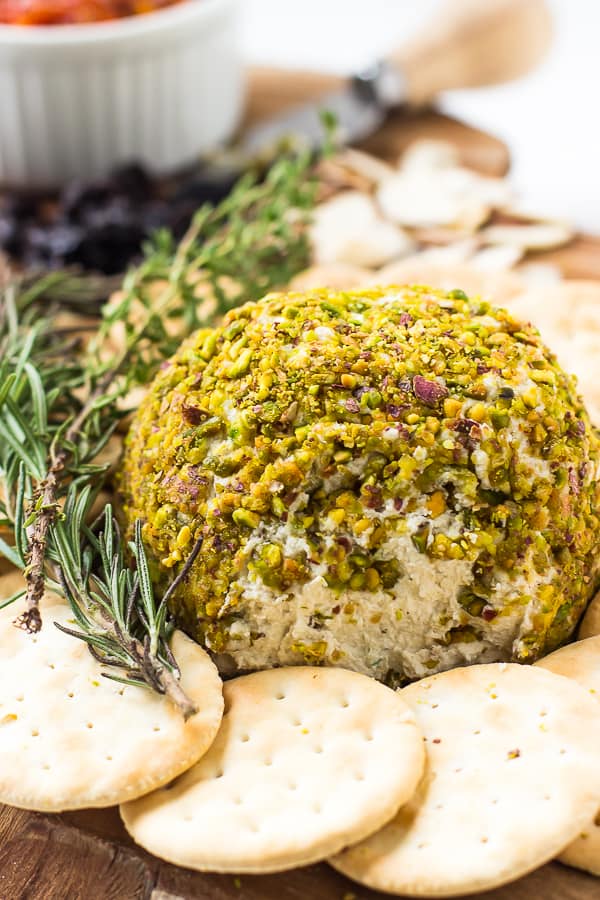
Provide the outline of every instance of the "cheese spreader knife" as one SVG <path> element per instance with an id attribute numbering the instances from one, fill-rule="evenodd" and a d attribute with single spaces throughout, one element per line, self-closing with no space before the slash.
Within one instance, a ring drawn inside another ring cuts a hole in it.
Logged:
<path id="1" fill-rule="evenodd" d="M 436 13 L 436 19 L 413 40 L 382 61 L 342 83 L 340 90 L 327 94 L 315 102 L 295 107 L 275 118 L 249 128 L 236 148 L 243 158 L 250 159 L 267 152 L 283 140 L 291 138 L 317 149 L 326 137 L 321 112 L 326 111 L 335 117 L 337 140 L 342 143 L 358 143 L 380 128 L 389 110 L 402 105 L 417 106 L 426 104 L 442 91 L 496 84 L 515 79 L 532 69 L 541 59 L 549 45 L 551 36 L 551 18 L 545 0 L 447 0 Z"/>
<path id="2" fill-rule="evenodd" d="M 413 107 L 425 105 L 444 90 L 485 86 L 513 80 L 525 74 L 540 61 L 550 44 L 553 23 L 545 0 L 445 0 L 432 23 L 414 39 L 383 60 L 351 78 L 339 80 L 339 88 L 315 101 L 291 108 L 246 130 L 236 144 L 206 162 L 197 172 L 192 185 L 186 184 L 186 193 L 193 189 L 216 198 L 226 195 L 241 173 L 254 164 L 268 162 L 281 147 L 304 146 L 318 150 L 327 138 L 322 116 L 325 112 L 336 119 L 335 141 L 341 144 L 357 143 L 376 131 L 391 110 L 404 105 Z"/>

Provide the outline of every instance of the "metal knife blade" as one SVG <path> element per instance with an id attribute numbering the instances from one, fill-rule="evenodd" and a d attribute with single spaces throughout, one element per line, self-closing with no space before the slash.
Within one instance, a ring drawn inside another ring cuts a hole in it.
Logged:
<path id="1" fill-rule="evenodd" d="M 327 94 L 315 101 L 295 107 L 275 118 L 256 125 L 246 132 L 237 148 L 243 157 L 249 159 L 267 153 L 284 140 L 316 149 L 323 144 L 327 136 L 322 117 L 324 112 L 333 116 L 336 124 L 336 142 L 343 144 L 356 143 L 369 136 L 382 125 L 388 110 L 403 101 L 405 92 L 404 80 L 400 71 L 385 62 L 379 62 L 363 72 L 349 79 L 346 88 Z"/>
<path id="2" fill-rule="evenodd" d="M 324 112 L 335 118 L 335 139 L 337 144 L 350 144 L 358 142 L 372 134 L 384 121 L 388 111 L 402 102 L 405 97 L 405 83 L 401 72 L 389 63 L 379 62 L 367 70 L 350 78 L 346 86 L 337 92 L 331 92 L 312 102 L 296 106 L 273 118 L 257 124 L 246 131 L 235 145 L 204 161 L 195 176 L 194 185 L 198 192 L 210 191 L 210 195 L 225 196 L 243 171 L 257 163 L 261 164 L 274 158 L 279 150 L 305 146 L 314 151 L 323 146 L 329 135 L 323 121 Z"/>
<path id="3" fill-rule="evenodd" d="M 354 143 L 366 138 L 381 126 L 387 113 L 384 108 L 369 98 L 362 96 L 359 91 L 350 87 L 344 91 L 327 94 L 315 102 L 293 107 L 278 117 L 251 127 L 243 136 L 237 148 L 243 157 L 249 159 L 268 153 L 284 141 L 295 146 L 305 146 L 316 149 L 324 143 L 326 136 L 323 114 L 331 115 L 335 122 L 336 140 L 343 144 Z"/>

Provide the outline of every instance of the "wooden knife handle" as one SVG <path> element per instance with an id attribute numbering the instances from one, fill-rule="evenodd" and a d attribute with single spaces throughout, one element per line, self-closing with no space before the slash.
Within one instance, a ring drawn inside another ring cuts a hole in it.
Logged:
<path id="1" fill-rule="evenodd" d="M 540 61 L 550 44 L 552 35 L 552 19 L 545 0 L 446 0 L 427 30 L 390 56 L 389 61 L 400 70 L 405 81 L 406 101 L 416 105 L 425 104 L 442 90 L 477 87 L 510 81 L 526 73 Z"/>

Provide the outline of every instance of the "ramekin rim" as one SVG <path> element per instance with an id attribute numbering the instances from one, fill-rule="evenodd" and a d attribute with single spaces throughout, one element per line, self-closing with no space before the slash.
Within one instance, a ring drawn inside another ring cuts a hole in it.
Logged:
<path id="1" fill-rule="evenodd" d="M 0 23 L 0 48 L 10 46 L 54 47 L 104 43 L 124 38 L 142 37 L 153 34 L 167 26 L 180 24 L 188 19 L 205 19 L 209 21 L 222 10 L 237 4 L 237 0 L 179 0 L 172 5 L 146 13 L 101 22 L 58 25 L 17 25 Z"/>

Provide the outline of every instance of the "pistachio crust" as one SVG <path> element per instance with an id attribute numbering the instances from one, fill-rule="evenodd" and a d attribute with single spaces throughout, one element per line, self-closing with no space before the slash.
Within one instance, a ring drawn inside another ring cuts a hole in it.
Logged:
<path id="1" fill-rule="evenodd" d="M 253 667 L 300 661 L 347 665 L 390 679 L 415 674 L 392 652 L 404 628 L 401 595 L 415 579 L 395 550 L 399 542 L 438 573 L 452 572 L 450 607 L 431 609 L 431 627 L 419 657 L 426 670 L 435 671 L 457 661 L 444 648 L 495 644 L 489 635 L 503 629 L 503 640 L 486 656 L 530 661 L 569 637 L 597 582 L 598 522 L 598 441 L 571 379 L 560 368 L 534 328 L 459 290 L 447 294 L 425 287 L 389 288 L 345 293 L 274 294 L 230 312 L 219 329 L 198 331 L 162 369 L 141 406 L 128 438 L 121 483 L 127 523 L 141 517 L 156 582 L 167 581 L 201 535 L 203 550 L 172 601 L 180 625 L 210 649 L 236 656 L 236 648 L 257 647 Z M 309 639 L 287 641 L 285 654 L 260 653 L 263 625 L 253 621 L 251 598 L 278 603 L 292 598 L 308 585 L 319 586 L 319 606 L 310 610 Z M 370 623 L 380 612 L 384 667 L 373 665 L 379 648 L 370 646 L 363 665 L 331 637 L 335 617 L 360 627 L 356 609 L 370 594 Z"/>

